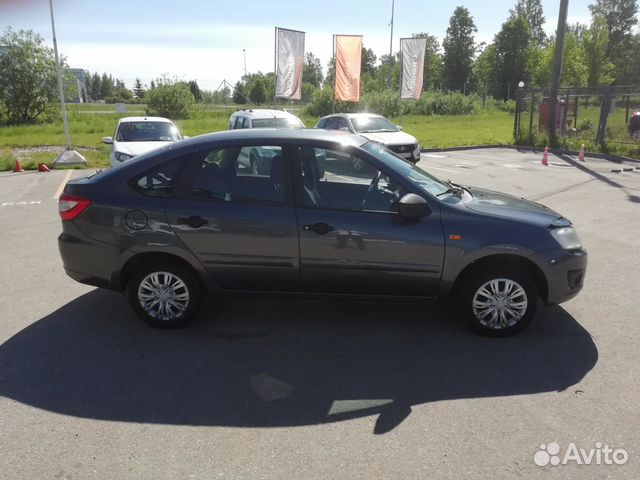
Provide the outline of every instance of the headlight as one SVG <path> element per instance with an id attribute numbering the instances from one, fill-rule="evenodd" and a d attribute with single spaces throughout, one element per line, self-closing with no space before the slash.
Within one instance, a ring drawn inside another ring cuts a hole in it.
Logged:
<path id="1" fill-rule="evenodd" d="M 133 156 L 117 152 L 115 153 L 115 157 L 118 161 L 123 162 L 133 158 Z"/>
<path id="2" fill-rule="evenodd" d="M 413 153 L 414 158 L 420 158 L 420 153 L 421 147 L 419 143 L 416 143 L 415 146 Z"/>
<path id="3" fill-rule="evenodd" d="M 551 230 L 550 233 L 563 249 L 570 250 L 578 249 L 582 247 L 581 242 L 576 231 L 573 227 L 563 227 Z"/>

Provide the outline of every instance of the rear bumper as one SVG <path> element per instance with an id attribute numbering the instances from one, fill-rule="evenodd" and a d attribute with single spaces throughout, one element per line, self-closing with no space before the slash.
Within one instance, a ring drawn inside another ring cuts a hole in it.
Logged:
<path id="1" fill-rule="evenodd" d="M 545 303 L 550 304 L 559 304 L 567 301 L 575 297 L 582 290 L 586 273 L 588 258 L 587 252 L 581 249 L 579 250 L 569 251 L 561 249 L 554 249 L 540 252 L 534 256 L 536 262 L 544 272 L 547 283 L 547 292 Z"/>
<path id="2" fill-rule="evenodd" d="M 68 222 L 63 226 L 64 231 L 58 238 L 58 245 L 64 268 L 67 275 L 78 282 L 94 286 L 115 290 L 119 289 L 113 280 L 113 266 L 117 264 L 119 257 L 118 248 L 92 239 L 83 234 L 73 223 Z"/>

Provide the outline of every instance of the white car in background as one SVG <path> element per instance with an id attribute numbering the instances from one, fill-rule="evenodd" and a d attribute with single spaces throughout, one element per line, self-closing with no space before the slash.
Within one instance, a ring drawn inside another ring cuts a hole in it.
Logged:
<path id="1" fill-rule="evenodd" d="M 106 137 L 102 138 L 103 143 L 112 145 L 112 150 L 109 158 L 111 166 L 116 166 L 134 157 L 171 143 L 181 140 L 182 138 L 176 126 L 171 120 L 161 117 L 124 117 L 119 120 L 113 137 Z"/>
<path id="2" fill-rule="evenodd" d="M 420 160 L 420 144 L 414 136 L 404 132 L 396 125 L 381 115 L 369 113 L 338 113 L 322 117 L 315 128 L 334 130 L 342 130 L 361 135 L 372 141 L 383 145 L 401 157 L 415 164 Z M 364 166 L 361 160 L 355 159 L 353 165 L 354 171 L 360 172 Z"/>

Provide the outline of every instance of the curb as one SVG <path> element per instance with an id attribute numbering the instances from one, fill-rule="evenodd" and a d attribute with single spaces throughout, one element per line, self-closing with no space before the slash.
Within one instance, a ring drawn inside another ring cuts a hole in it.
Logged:
<path id="1" fill-rule="evenodd" d="M 489 145 L 483 145 L 467 146 L 421 149 L 421 153 L 439 152 L 456 151 L 460 151 L 476 149 L 496 149 L 500 148 L 511 149 L 522 151 L 544 152 L 544 147 L 540 147 L 511 145 L 491 144 Z M 626 162 L 630 162 L 640 164 L 640 160 L 622 156 L 596 152 L 587 152 L 585 156 L 594 158 L 603 159 L 614 163 L 621 164 Z M 580 152 L 571 150 L 549 149 L 548 152 L 553 154 L 570 155 L 578 156 Z"/>

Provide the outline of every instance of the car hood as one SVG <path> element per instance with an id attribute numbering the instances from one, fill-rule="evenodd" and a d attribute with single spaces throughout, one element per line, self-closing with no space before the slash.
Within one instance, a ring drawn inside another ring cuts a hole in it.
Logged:
<path id="1" fill-rule="evenodd" d="M 465 203 L 465 207 L 476 212 L 504 217 L 512 219 L 526 221 L 544 226 L 567 226 L 572 223 L 553 210 L 541 204 L 506 194 L 489 190 L 469 186 L 469 190 L 473 195 L 471 199 Z"/>
<path id="2" fill-rule="evenodd" d="M 365 133 L 358 133 L 362 136 L 372 141 L 386 145 L 412 144 L 417 142 L 416 138 L 411 135 L 401 131 L 395 132 L 387 132 Z"/>
<path id="3" fill-rule="evenodd" d="M 114 143 L 114 150 L 127 155 L 136 156 L 146 153 L 152 150 L 157 149 L 175 142 L 171 141 L 154 141 L 152 142 L 147 141 L 143 142 L 120 142 Z"/>

